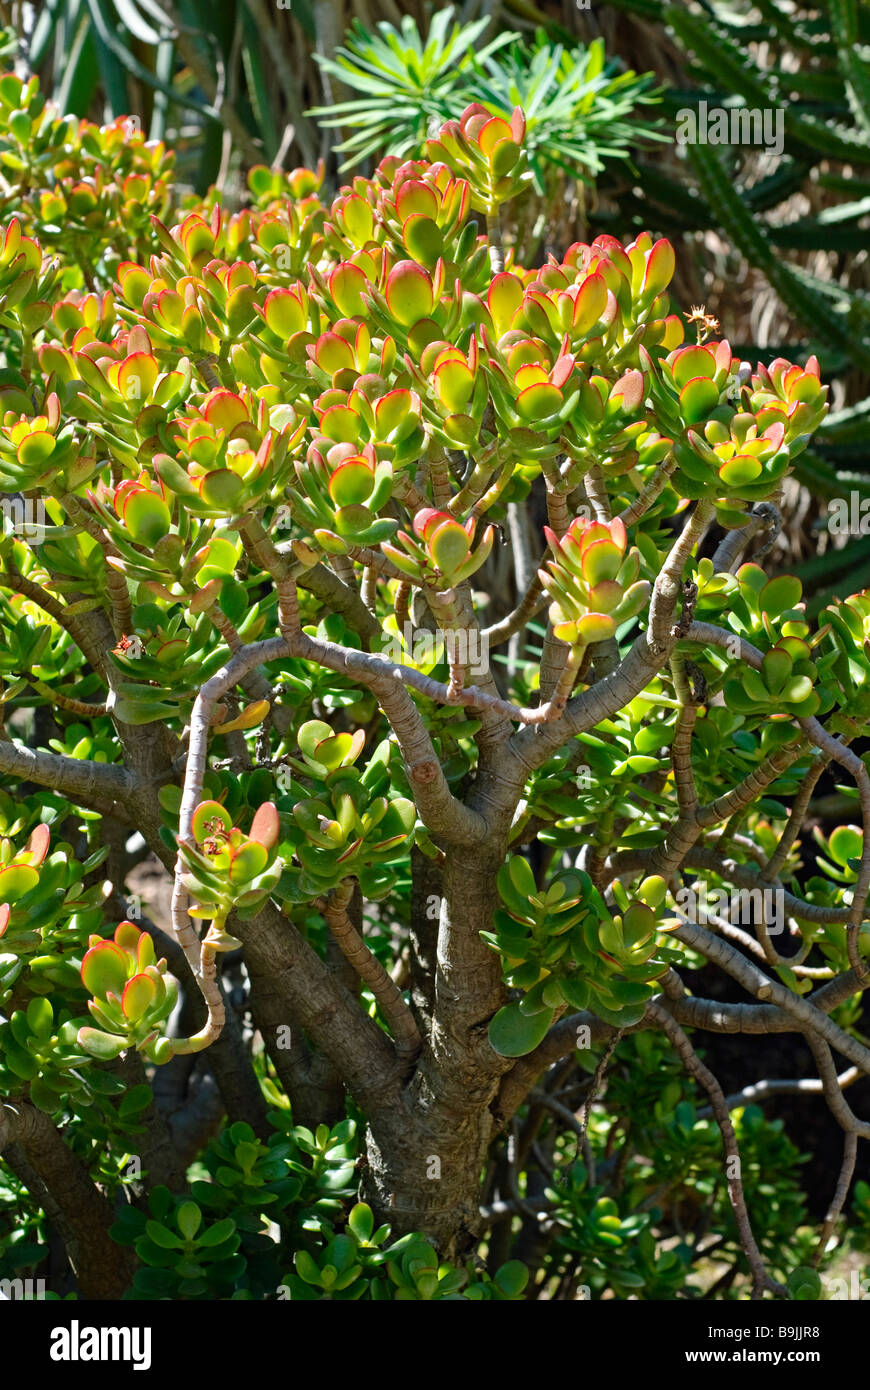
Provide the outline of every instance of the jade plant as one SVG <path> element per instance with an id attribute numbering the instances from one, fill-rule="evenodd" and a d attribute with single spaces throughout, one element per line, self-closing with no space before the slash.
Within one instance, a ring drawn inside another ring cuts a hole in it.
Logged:
<path id="1" fill-rule="evenodd" d="M 528 267 L 502 241 L 500 212 L 529 186 L 526 118 L 472 105 L 430 136 L 420 159 L 387 158 L 328 198 L 321 171 L 252 169 L 248 204 L 237 211 L 173 191 L 171 154 L 130 130 L 65 121 L 11 73 L 0 84 L 24 158 L 6 162 L 0 281 L 0 471 L 8 493 L 40 511 L 37 529 L 6 507 L 0 549 L 0 1145 L 15 1204 L 34 1174 L 62 1214 L 76 1290 L 84 1297 L 461 1300 L 680 1294 L 706 1247 L 670 1249 L 674 1210 L 656 1196 L 670 1160 L 685 1190 L 703 1192 L 739 1289 L 781 1299 L 812 1286 L 813 1235 L 795 1198 L 800 1238 L 758 1230 L 755 1177 L 738 1177 L 740 1149 L 776 1151 L 778 1131 L 726 1097 L 696 1049 L 707 1031 L 791 1031 L 806 1036 L 849 1146 L 862 1125 L 835 1084 L 831 1050 L 870 1071 L 858 1004 L 869 975 L 870 783 L 860 741 L 870 735 L 870 595 L 856 594 L 811 617 L 799 581 L 752 559 L 761 521 L 783 503 L 783 483 L 828 408 L 817 361 L 749 365 L 670 299 L 674 248 L 645 231 L 627 246 L 606 235 Z M 833 830 L 813 862 L 802 833 L 818 779 L 830 767 L 855 803 L 854 825 Z M 689 993 L 685 975 L 707 960 L 758 1003 L 713 1005 Z M 631 1179 L 609 1157 L 632 1084 L 649 1098 L 625 1131 Z M 28 1252 L 44 1238 L 40 1188 L 19 1199 Z M 741 908 L 740 891 L 774 893 L 788 930 Z M 710 920 L 696 908 L 710 887 L 726 905 Z"/>

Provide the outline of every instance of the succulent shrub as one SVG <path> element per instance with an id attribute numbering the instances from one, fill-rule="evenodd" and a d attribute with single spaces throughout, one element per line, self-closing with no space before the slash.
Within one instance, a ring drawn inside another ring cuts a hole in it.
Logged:
<path id="1" fill-rule="evenodd" d="M 120 126 L 65 121 L 17 76 L 0 86 L 29 118 L 13 122 L 32 160 L 6 166 L 0 448 L 8 499 L 0 548 L 3 724 L 0 739 L 0 1142 L 13 1200 L 34 1173 L 63 1212 L 78 1293 L 85 1297 L 461 1300 L 689 1291 L 705 1247 L 671 1249 L 678 1203 L 657 1198 L 668 1165 L 710 1205 L 739 1290 L 788 1297 L 813 1235 L 785 1238 L 787 1219 L 807 1224 L 788 1179 L 776 1180 L 782 1219 L 755 1235 L 760 1190 L 733 1165 L 742 1152 L 777 1150 L 779 1131 L 723 1091 L 694 1048 L 706 1030 L 733 1031 L 736 1008 L 687 994 L 685 975 L 709 960 L 752 995 L 745 1031 L 775 1027 L 809 1036 L 829 1095 L 832 1049 L 867 1070 L 859 1004 L 867 978 L 870 786 L 865 760 L 850 747 L 870 730 L 870 597 L 852 594 L 811 620 L 796 577 L 770 574 L 751 558 L 759 506 L 772 502 L 828 407 L 817 361 L 744 365 L 726 342 L 692 333 L 668 293 L 676 262 L 670 242 L 643 232 L 627 246 L 606 235 L 528 267 L 501 243 L 500 211 L 530 184 L 523 110 L 501 117 L 474 103 L 433 133 L 419 159 L 390 156 L 326 201 L 318 172 L 254 169 L 241 211 L 175 194 L 170 153 Z M 807 872 L 799 840 L 816 781 L 831 764 L 853 789 L 856 825 L 838 829 Z M 492 576 L 509 507 L 533 515 L 546 512 L 512 609 L 500 614 Z M 36 1190 L 20 1203 L 24 1239 L 3 1241 L 8 1268 L 36 1264 L 45 1224 Z M 149 852 L 172 888 L 169 911 L 144 911 L 134 870 Z M 620 1085 L 651 1097 L 614 1161 Z M 787 931 L 734 899 L 743 890 L 776 897 Z M 126 218 L 123 186 L 132 177 L 147 217 Z M 851 1136 L 860 1124 L 835 1086 L 838 1118 Z M 697 905 L 708 889 L 725 902 L 709 919 Z M 515 1186 L 519 1139 L 527 1198 Z"/>

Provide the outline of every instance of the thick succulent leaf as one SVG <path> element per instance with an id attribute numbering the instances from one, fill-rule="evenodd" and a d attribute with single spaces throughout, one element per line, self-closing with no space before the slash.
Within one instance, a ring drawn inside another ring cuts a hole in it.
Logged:
<path id="1" fill-rule="evenodd" d="M 110 992 L 120 996 L 127 982 L 128 974 L 128 956 L 116 943 L 105 941 L 86 952 L 82 962 L 81 973 L 82 981 L 91 994 L 98 998 L 103 998 Z"/>
<path id="2" fill-rule="evenodd" d="M 366 502 L 371 495 L 374 483 L 374 471 L 363 458 L 355 458 L 340 465 L 331 476 L 329 483 L 329 495 L 337 507 L 345 507 Z"/>
<path id="3" fill-rule="evenodd" d="M 622 561 L 622 553 L 618 546 L 609 541 L 601 540 L 584 547 L 582 554 L 583 577 L 588 585 L 593 586 L 604 580 L 614 580 L 619 572 Z"/>
<path id="4" fill-rule="evenodd" d="M 528 421 L 543 421 L 555 414 L 562 404 L 562 395 L 560 390 L 549 382 L 543 381 L 528 386 L 519 393 L 516 403 L 517 412 L 522 419 Z"/>
<path id="5" fill-rule="evenodd" d="M 783 688 L 793 669 L 793 663 L 789 653 L 778 648 L 773 648 L 764 655 L 762 663 L 762 675 L 767 688 L 774 694 L 778 694 Z"/>
<path id="6" fill-rule="evenodd" d="M 47 854 L 50 842 L 50 829 L 47 824 L 41 823 L 35 827 L 27 842 L 26 849 L 31 865 L 36 866 L 43 862 Z"/>
<path id="7" fill-rule="evenodd" d="M 152 548 L 169 532 L 171 525 L 171 516 L 169 508 L 162 498 L 151 492 L 144 489 L 138 489 L 129 493 L 123 508 L 123 518 L 126 528 L 135 542 Z"/>
<path id="8" fill-rule="evenodd" d="M 247 883 L 258 875 L 265 868 L 268 861 L 268 852 L 264 846 L 255 840 L 248 840 L 233 854 L 229 872 L 230 883 L 241 884 Z"/>
<path id="9" fill-rule="evenodd" d="M 266 802 L 261 805 L 255 813 L 249 833 L 249 839 L 258 842 L 268 850 L 277 843 L 280 832 L 280 821 L 276 806 L 271 802 Z"/>
<path id="10" fill-rule="evenodd" d="M 0 870 L 0 903 L 13 903 L 24 896 L 37 886 L 39 882 L 39 872 L 29 864 L 13 863 Z"/>
<path id="11" fill-rule="evenodd" d="M 271 707 L 270 701 L 260 700 L 252 703 L 244 708 L 236 718 L 213 726 L 213 732 L 217 734 L 224 734 L 235 731 L 252 729 L 261 724 L 268 714 Z"/>
<path id="12" fill-rule="evenodd" d="M 108 1061 L 116 1059 L 129 1045 L 126 1039 L 86 1026 L 80 1029 L 77 1036 L 79 1045 L 91 1056 L 100 1061 Z"/>
<path id="13" fill-rule="evenodd" d="M 144 974 L 137 974 L 130 979 L 124 988 L 122 996 L 122 1010 L 126 1018 L 133 1023 L 138 1022 L 155 1001 L 157 990 L 156 982 L 148 975 Z"/>
<path id="14" fill-rule="evenodd" d="M 330 725 L 320 720 L 310 720 L 302 724 L 297 733 L 297 742 L 300 750 L 305 757 L 316 760 L 318 745 L 325 739 L 332 736 L 332 729 Z"/>
<path id="15" fill-rule="evenodd" d="M 232 818 L 227 810 L 218 802 L 211 800 L 200 803 L 195 809 L 192 820 L 192 829 L 195 840 L 198 844 L 202 844 L 208 837 L 210 823 L 217 822 L 219 827 L 224 831 L 232 829 Z"/>
<path id="16" fill-rule="evenodd" d="M 502 1007 L 490 1022 L 489 1029 L 490 1044 L 499 1055 L 507 1057 L 520 1057 L 532 1052 L 543 1040 L 552 1022 L 554 1010 L 546 1008 L 529 1015 L 522 1013 L 518 1002 Z"/>
<path id="17" fill-rule="evenodd" d="M 802 601 L 802 583 L 796 576 L 784 574 L 775 577 L 765 583 L 759 594 L 759 605 L 762 611 L 774 617 L 794 608 Z"/>
<path id="18" fill-rule="evenodd" d="M 599 613 L 589 613 L 582 616 L 577 623 L 578 634 L 583 644 L 587 645 L 606 640 L 615 635 L 615 625 L 611 616 Z"/>
<path id="19" fill-rule="evenodd" d="M 210 472 L 202 478 L 200 492 L 202 499 L 209 507 L 230 511 L 244 494 L 245 486 L 241 478 L 229 469 L 219 469 Z"/>
<path id="20" fill-rule="evenodd" d="M 388 275 L 385 290 L 385 297 L 390 312 L 400 325 L 409 327 L 428 317 L 433 307 L 432 283 L 426 271 L 414 261 L 406 260 L 399 262 Z"/>
<path id="21" fill-rule="evenodd" d="M 442 573 L 449 578 L 454 571 L 468 559 L 470 549 L 468 536 L 464 528 L 454 521 L 447 521 L 438 526 L 431 535 L 428 544 L 429 553 L 433 562 Z"/>
<path id="22" fill-rule="evenodd" d="M 433 269 L 444 248 L 444 238 L 435 221 L 424 214 L 413 214 L 404 222 L 402 230 L 402 239 L 406 250 L 411 257 L 429 270 Z"/>
<path id="23" fill-rule="evenodd" d="M 693 425 L 707 418 L 718 404 L 719 392 L 714 383 L 706 378 L 698 377 L 688 382 L 680 391 L 680 407 L 682 416 L 687 425 Z"/>

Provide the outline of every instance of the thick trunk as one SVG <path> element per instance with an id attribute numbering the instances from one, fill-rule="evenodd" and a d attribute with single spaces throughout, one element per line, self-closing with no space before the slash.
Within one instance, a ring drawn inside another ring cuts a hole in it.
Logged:
<path id="1" fill-rule="evenodd" d="M 512 1063 L 494 1053 L 488 1038 L 488 1023 L 506 998 L 499 958 L 482 940 L 480 933 L 490 927 L 498 898 L 495 876 L 504 858 L 504 845 L 498 841 L 471 851 L 463 847 L 450 847 L 444 860 L 437 948 L 432 1026 L 415 1073 L 404 1090 L 400 1106 L 370 1118 L 363 1192 L 378 1214 L 399 1233 L 416 1230 L 428 1236 L 444 1257 L 459 1258 L 472 1251 L 479 1222 L 480 1186 L 495 1122 L 491 1108 L 503 1074 Z"/>
<path id="2" fill-rule="evenodd" d="M 302 937 L 291 921 L 269 904 L 250 920 L 229 917 L 230 930 L 243 942 L 245 962 L 251 982 L 252 1005 L 256 1025 L 262 1029 L 267 1048 L 274 1047 L 279 1036 L 292 1045 L 273 1052 L 275 1060 L 284 1052 L 282 1083 L 292 1087 L 303 1078 L 295 1066 L 301 1058 L 294 1054 L 293 1039 L 301 1030 L 338 1070 L 360 1107 L 371 1114 L 393 1104 L 399 1093 L 399 1066 L 388 1038 L 364 1012 L 333 970 Z"/>
<path id="3" fill-rule="evenodd" d="M 367 1136 L 367 1158 L 361 1192 L 381 1220 L 388 1222 L 396 1235 L 416 1230 L 428 1238 L 445 1258 L 461 1258 L 473 1252 L 479 1220 L 480 1185 L 494 1122 L 487 1106 L 477 1104 L 461 1113 L 444 1111 L 429 1089 L 428 1078 L 422 1080 L 416 1104 L 406 1103 L 384 1123 L 370 1127 Z"/>
<path id="4" fill-rule="evenodd" d="M 115 1243 L 108 1234 L 115 1217 L 111 1206 L 92 1180 L 82 1160 L 69 1148 L 48 1116 L 28 1105 L 0 1108 L 0 1142 L 4 1160 L 23 1181 L 61 1237 L 78 1282 L 81 1297 L 90 1300 L 118 1300 L 129 1287 L 135 1265 L 135 1257 L 132 1251 Z"/>
<path id="5" fill-rule="evenodd" d="M 409 980 L 410 1005 L 423 1036 L 428 1036 L 431 1027 L 434 998 L 438 929 L 443 891 L 443 877 L 441 865 L 424 856 L 415 846 L 410 853 L 412 869 Z"/>

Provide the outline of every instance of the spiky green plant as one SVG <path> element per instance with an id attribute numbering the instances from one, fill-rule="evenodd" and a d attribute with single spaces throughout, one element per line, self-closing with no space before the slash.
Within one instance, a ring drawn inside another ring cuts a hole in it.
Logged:
<path id="1" fill-rule="evenodd" d="M 373 33 L 357 21 L 334 58 L 316 55 L 320 68 L 364 95 L 356 99 L 311 111 L 327 128 L 355 130 L 336 147 L 345 155 L 344 171 L 389 149 L 401 155 L 418 156 L 432 127 L 447 119 L 451 111 L 475 101 L 507 119 L 518 104 L 526 114 L 526 146 L 537 193 L 545 193 L 547 166 L 554 166 L 585 179 L 599 173 L 607 158 L 624 158 L 650 133 L 649 124 L 630 117 L 638 105 L 654 101 L 651 76 L 641 76 L 606 58 L 603 41 L 565 47 L 539 29 L 530 41 L 511 31 L 502 31 L 481 48 L 476 47 L 490 25 L 488 19 L 460 25 L 451 6 L 436 12 L 425 41 L 412 18 L 407 15 L 399 28 L 382 21 Z"/>

